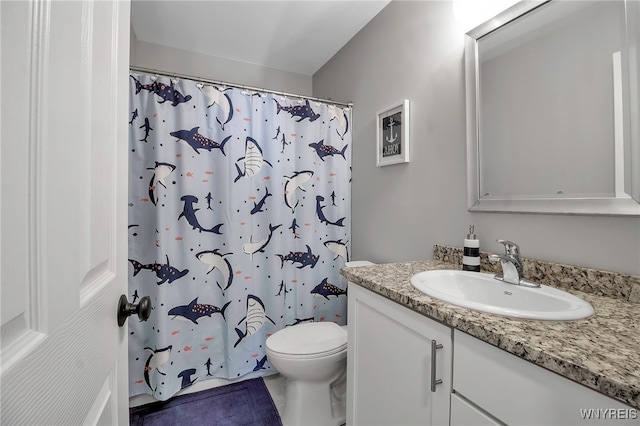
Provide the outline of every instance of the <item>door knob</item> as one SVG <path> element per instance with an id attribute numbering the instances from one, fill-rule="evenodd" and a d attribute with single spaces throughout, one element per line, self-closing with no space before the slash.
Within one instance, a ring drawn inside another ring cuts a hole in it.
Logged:
<path id="1" fill-rule="evenodd" d="M 141 298 L 138 304 L 129 303 L 125 294 L 120 296 L 118 307 L 118 324 L 121 328 L 129 316 L 136 313 L 141 321 L 145 321 L 149 318 L 151 311 L 151 302 L 149 297 L 147 296 Z"/>

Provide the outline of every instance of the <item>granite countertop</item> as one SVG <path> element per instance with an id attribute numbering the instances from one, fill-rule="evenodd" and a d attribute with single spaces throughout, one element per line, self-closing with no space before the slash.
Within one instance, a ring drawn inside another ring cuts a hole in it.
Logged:
<path id="1" fill-rule="evenodd" d="M 430 297 L 414 289 L 410 283 L 410 276 L 426 270 L 460 269 L 458 265 L 437 260 L 342 268 L 342 273 L 348 280 L 423 314 L 545 368 L 636 408 L 640 408 L 640 327 L 638 323 L 640 305 L 616 298 L 603 296 L 572 289 L 567 291 L 591 303 L 596 313 L 591 318 L 574 321 L 545 321 L 516 319 L 484 313 L 456 306 Z"/>

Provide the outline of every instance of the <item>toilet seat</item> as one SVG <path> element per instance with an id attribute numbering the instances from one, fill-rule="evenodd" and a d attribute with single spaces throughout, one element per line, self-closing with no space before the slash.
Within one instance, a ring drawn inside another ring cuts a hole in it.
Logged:
<path id="1" fill-rule="evenodd" d="M 346 350 L 347 346 L 347 333 L 343 328 L 332 322 L 312 322 L 285 328 L 275 333 L 268 338 L 266 342 L 267 349 L 275 355 L 287 358 L 316 358 L 329 356 Z"/>

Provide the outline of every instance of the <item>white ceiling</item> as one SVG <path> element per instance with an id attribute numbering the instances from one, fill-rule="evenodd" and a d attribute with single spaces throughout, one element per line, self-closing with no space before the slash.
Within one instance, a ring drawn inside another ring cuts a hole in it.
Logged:
<path id="1" fill-rule="evenodd" d="M 248 1 L 200 1 L 132 0 L 131 21 L 133 30 L 138 40 L 209 55 L 221 57 L 311 76 L 320 68 L 381 10 L 388 4 L 391 0 L 304 0 L 274 1 L 270 0 Z"/>

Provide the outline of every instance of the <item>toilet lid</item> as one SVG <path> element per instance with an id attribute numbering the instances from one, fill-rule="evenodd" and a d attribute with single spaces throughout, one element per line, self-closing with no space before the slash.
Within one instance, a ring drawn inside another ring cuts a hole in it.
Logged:
<path id="1" fill-rule="evenodd" d="M 292 355 L 314 355 L 326 353 L 334 353 L 344 349 L 347 345 L 347 333 L 345 329 L 332 322 L 313 322 L 287 327 L 275 333 L 268 338 L 266 343 L 269 349 L 275 352 Z"/>

